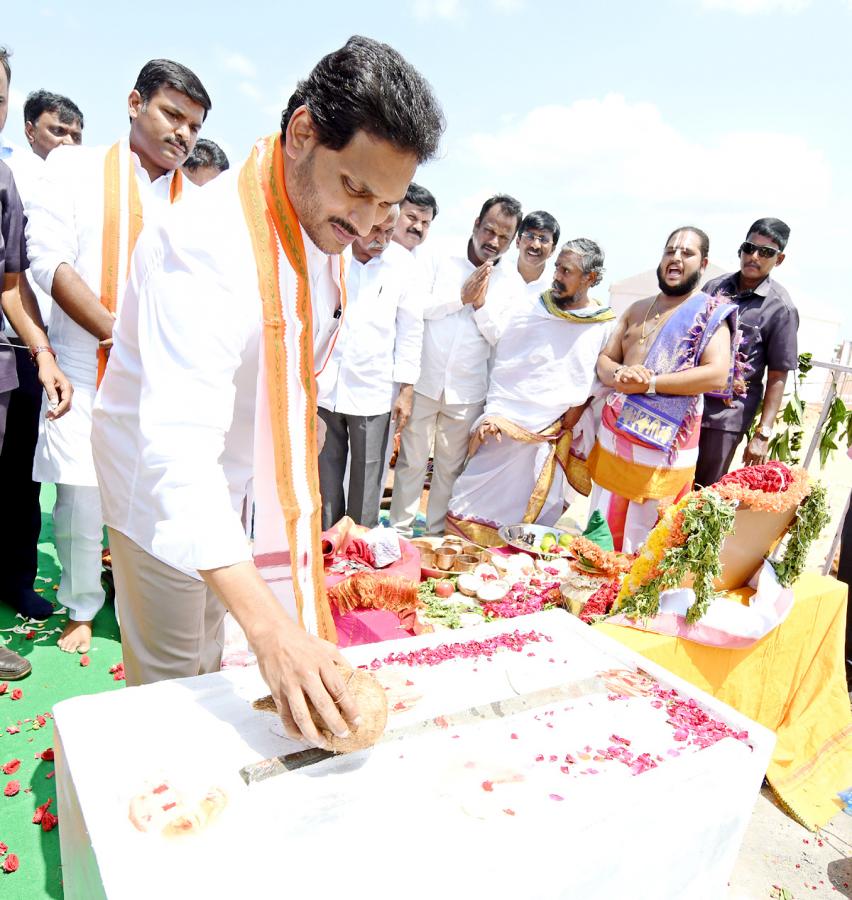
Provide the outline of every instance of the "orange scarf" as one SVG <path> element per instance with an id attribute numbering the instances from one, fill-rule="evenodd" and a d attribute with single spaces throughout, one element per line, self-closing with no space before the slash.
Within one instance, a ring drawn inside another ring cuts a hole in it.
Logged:
<path id="1" fill-rule="evenodd" d="M 131 257 L 143 225 L 143 211 L 133 164 L 128 151 L 126 163 L 127 173 L 127 197 L 122 204 L 121 175 L 122 163 L 121 140 L 108 149 L 104 167 L 104 200 L 100 299 L 103 306 L 114 315 L 117 309 L 121 286 L 126 283 L 129 274 Z M 170 203 L 176 203 L 182 196 L 182 174 L 179 169 L 174 172 L 170 187 Z M 126 203 L 127 210 L 126 258 L 123 270 L 121 264 L 122 227 L 121 210 Z M 108 353 L 104 348 L 98 348 L 98 361 L 97 384 L 101 383 L 107 363 Z"/>
<path id="2" fill-rule="evenodd" d="M 308 566 L 314 594 L 318 636 L 334 641 L 336 633 L 326 594 L 321 543 L 321 506 L 318 471 L 316 380 L 313 340 L 313 317 L 306 252 L 298 219 L 287 194 L 284 179 L 284 165 L 280 134 L 274 134 L 258 142 L 263 151 L 255 147 L 239 174 L 239 192 L 255 255 L 263 313 L 263 337 L 267 388 L 273 437 L 276 487 L 285 522 L 293 575 L 292 582 L 300 624 L 304 625 L 304 595 L 298 575 L 299 566 Z M 306 396 L 305 447 L 301 448 L 292 440 L 288 423 L 287 367 L 294 364 L 287 359 L 284 339 L 288 316 L 299 323 L 300 341 L 297 364 L 299 383 Z M 297 522 L 303 514 L 294 486 L 294 472 L 306 470 L 311 508 L 305 512 L 310 518 L 310 547 L 302 550 L 297 543 Z M 279 245 L 296 277 L 295 296 L 282 297 L 279 267 Z M 341 303 L 345 310 L 344 264 L 340 257 Z M 305 462 L 294 460 L 294 448 L 306 454 Z"/>

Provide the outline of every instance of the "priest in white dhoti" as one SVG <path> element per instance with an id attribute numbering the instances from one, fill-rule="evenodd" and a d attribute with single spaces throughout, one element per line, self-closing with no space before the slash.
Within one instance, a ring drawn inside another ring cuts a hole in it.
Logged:
<path id="1" fill-rule="evenodd" d="M 564 511 L 565 480 L 582 493 L 589 492 L 588 474 L 579 455 L 571 454 L 572 445 L 581 443 L 575 429 L 595 385 L 595 364 L 613 329 L 615 315 L 587 295 L 602 277 L 604 254 L 595 242 L 581 238 L 564 243 L 557 260 L 551 288 L 538 297 L 525 299 L 498 327 L 495 353 L 484 414 L 473 424 L 468 460 L 454 487 L 447 518 L 448 529 L 485 546 L 500 545 L 499 527 L 523 522 L 553 525 Z M 586 443 L 591 448 L 593 432 Z"/>
<path id="2" fill-rule="evenodd" d="M 97 387 L 104 376 L 115 318 L 120 309 L 127 278 L 130 257 L 143 225 L 191 190 L 178 169 L 192 149 L 211 102 L 201 82 L 188 68 L 168 60 L 152 60 L 143 67 L 128 100 L 130 134 L 109 147 L 60 147 L 50 152 L 28 207 L 27 239 L 33 278 L 55 301 L 49 332 L 59 361 L 75 385 L 74 405 L 68 415 L 53 422 L 42 417 L 34 464 L 33 480 L 57 484 L 54 523 L 57 551 L 62 572 L 57 598 L 68 611 L 69 620 L 57 643 L 65 652 L 86 652 L 90 646 L 93 620 L 105 601 L 101 585 L 103 518 L 91 448 L 91 413 Z"/>
<path id="3" fill-rule="evenodd" d="M 410 252 L 392 240 L 400 208 L 394 207 L 384 221 L 375 226 L 366 237 L 354 240 L 347 275 L 347 312 L 328 362 L 317 378 L 319 414 L 326 427 L 325 442 L 318 461 L 323 508 L 323 529 L 328 529 L 346 515 L 357 523 L 372 528 L 378 524 L 391 422 L 396 434 L 403 430 L 411 413 L 414 384 L 419 376 L 423 329 L 423 286 L 417 265 Z"/>
<path id="4" fill-rule="evenodd" d="M 321 540 L 316 376 L 328 362 L 340 323 L 347 315 L 343 252 L 357 235 L 364 236 L 401 201 L 418 163 L 435 156 L 444 118 L 427 83 L 392 47 L 355 36 L 341 49 L 323 58 L 290 98 L 279 132 L 257 142 L 248 160 L 213 181 L 140 237 L 107 374 L 94 413 L 93 446 L 112 552 L 127 682 L 132 685 L 217 671 L 221 662 L 224 613 L 228 608 L 244 631 L 289 734 L 324 744 L 305 705 L 307 695 L 335 734 L 345 734 L 358 713 L 335 662 L 342 664 L 325 590 Z"/>

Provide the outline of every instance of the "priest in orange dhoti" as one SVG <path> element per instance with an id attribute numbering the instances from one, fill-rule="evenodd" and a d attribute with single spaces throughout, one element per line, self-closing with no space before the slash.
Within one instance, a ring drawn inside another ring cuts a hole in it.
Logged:
<path id="1" fill-rule="evenodd" d="M 344 252 L 358 235 L 365 236 L 403 197 L 418 164 L 435 156 L 444 118 L 427 82 L 392 47 L 355 36 L 343 48 L 324 57 L 292 95 L 282 117 L 281 130 L 257 142 L 248 160 L 176 207 L 140 239 L 110 361 L 94 415 L 93 445 L 112 551 L 128 684 L 214 672 L 220 665 L 223 616 L 227 607 L 244 629 L 289 734 L 324 745 L 305 701 L 309 697 L 333 733 L 344 734 L 359 714 L 335 663 L 341 661 L 324 587 L 320 533 L 316 375 L 330 354 L 346 308 Z"/>

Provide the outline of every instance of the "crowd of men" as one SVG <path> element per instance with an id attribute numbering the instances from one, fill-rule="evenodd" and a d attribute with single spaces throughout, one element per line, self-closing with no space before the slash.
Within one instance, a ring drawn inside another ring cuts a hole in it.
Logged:
<path id="1" fill-rule="evenodd" d="M 618 549 L 636 550 L 663 508 L 698 483 L 710 484 L 726 471 L 760 407 L 760 422 L 745 450 L 746 463 L 764 461 L 788 371 L 796 367 L 797 310 L 770 272 L 783 261 L 789 230 L 779 219 L 759 219 L 744 234 L 739 271 L 703 284 L 710 239 L 696 226 L 677 227 L 666 239 L 657 272 L 659 291 L 617 315 L 590 295 L 604 273 L 604 250 L 590 238 L 563 239 L 557 218 L 503 193 L 485 199 L 464 245 L 449 253 L 433 252 L 427 238 L 440 207 L 430 191 L 411 181 L 418 165 L 435 157 L 444 118 L 427 82 L 395 50 L 355 36 L 300 81 L 282 116 L 280 133 L 259 141 L 235 172 L 217 144 L 198 138 L 213 103 L 197 75 L 179 63 L 155 59 L 144 65 L 128 98 L 129 130 L 109 147 L 83 147 L 84 113 L 67 97 L 41 90 L 30 93 L 23 113 L 28 151 L 4 141 L 11 59 L 0 49 L 0 201 L 3 207 L 3 308 L 13 347 L 0 346 L 0 395 L 5 422 L 0 467 L 17 526 L 0 563 L 4 600 L 28 618 L 45 619 L 53 609 L 35 590 L 40 481 L 56 484 L 55 537 L 62 570 L 58 598 L 70 615 L 58 646 L 84 653 L 104 598 L 101 583 L 102 532 L 106 524 L 129 684 L 215 671 L 220 663 L 225 609 L 243 626 L 289 731 L 320 744 L 304 700 L 309 696 L 334 732 L 343 734 L 358 714 L 335 665 L 334 628 L 324 590 L 319 534 L 346 515 L 366 526 L 377 525 L 392 450 L 397 451 L 389 525 L 410 536 L 428 483 L 425 531 L 455 531 L 481 544 L 495 544 L 499 526 L 523 521 L 554 524 L 579 492 L 607 517 Z M 23 677 L 29 664 L 2 650 L 3 677 Z"/>

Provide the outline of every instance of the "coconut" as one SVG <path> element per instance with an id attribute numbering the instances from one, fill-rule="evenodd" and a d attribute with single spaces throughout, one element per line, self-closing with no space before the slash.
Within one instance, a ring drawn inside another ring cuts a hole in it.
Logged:
<path id="1" fill-rule="evenodd" d="M 509 592 L 510 586 L 508 582 L 501 580 L 484 582 L 477 592 L 478 599 L 482 602 L 497 602 L 505 598 Z"/>
<path id="2" fill-rule="evenodd" d="M 358 728 L 350 726 L 350 735 L 345 738 L 338 737 L 329 731 L 310 699 L 306 697 L 307 704 L 311 717 L 329 749 L 336 753 L 345 753 L 367 748 L 375 744 L 383 732 L 387 721 L 388 709 L 386 694 L 384 690 L 371 673 L 360 669 L 345 669 L 339 666 L 346 681 L 348 690 L 357 704 L 362 721 Z M 278 713 L 271 695 L 252 702 L 253 707 L 259 710 Z"/>
<path id="3" fill-rule="evenodd" d="M 480 578 L 491 578 L 495 579 L 499 577 L 499 573 L 493 565 L 485 563 L 481 563 L 473 570 L 473 574 Z"/>
<path id="4" fill-rule="evenodd" d="M 469 597 L 475 597 L 479 588 L 482 583 L 480 579 L 475 572 L 473 573 L 464 573 L 459 576 L 457 580 L 456 586 L 459 592 Z"/>
<path id="5" fill-rule="evenodd" d="M 549 569 L 555 570 L 557 577 L 563 578 L 567 576 L 570 570 L 569 563 L 566 559 L 561 558 L 545 559 L 540 558 L 535 560 L 535 566 L 538 571 L 544 574 L 551 574 L 545 571 Z"/>

